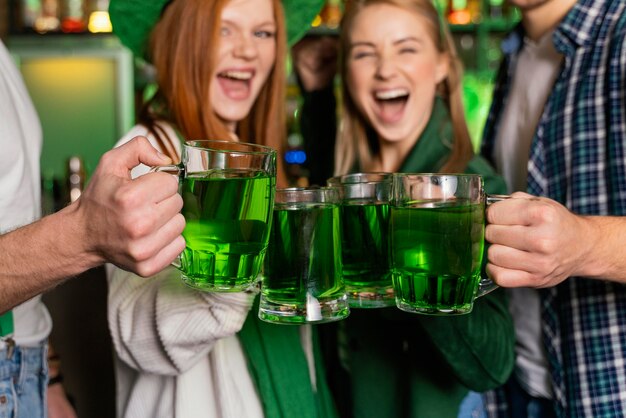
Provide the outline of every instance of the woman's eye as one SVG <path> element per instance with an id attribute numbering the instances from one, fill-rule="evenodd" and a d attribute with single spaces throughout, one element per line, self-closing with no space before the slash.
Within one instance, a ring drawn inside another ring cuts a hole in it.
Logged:
<path id="1" fill-rule="evenodd" d="M 374 56 L 374 53 L 370 52 L 363 51 L 359 51 L 357 52 L 353 52 L 352 57 L 353 60 L 357 60 Z"/>
<path id="2" fill-rule="evenodd" d="M 264 39 L 270 38 L 274 38 L 275 36 L 275 32 L 267 30 L 259 30 L 254 33 L 256 37 Z"/>
<path id="3" fill-rule="evenodd" d="M 399 50 L 400 54 L 409 54 L 416 53 L 418 49 L 410 47 L 406 47 Z"/>
<path id="4" fill-rule="evenodd" d="M 230 29 L 226 27 L 222 27 L 220 30 L 220 35 L 223 36 L 228 36 L 230 33 Z"/>

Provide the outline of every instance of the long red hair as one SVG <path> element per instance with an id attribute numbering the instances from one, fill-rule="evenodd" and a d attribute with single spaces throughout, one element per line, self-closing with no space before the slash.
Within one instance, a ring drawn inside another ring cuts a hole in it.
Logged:
<path id="1" fill-rule="evenodd" d="M 220 40 L 220 26 L 221 13 L 228 0 L 174 0 L 166 7 L 160 20 L 152 31 L 149 47 L 149 57 L 156 70 L 158 88 L 154 96 L 144 104 L 138 118 L 155 136 L 165 153 L 176 161 L 180 159 L 170 142 L 173 138 L 167 139 L 157 123 L 163 121 L 172 124 L 186 140 L 209 139 L 230 139 L 231 135 L 224 123 L 217 117 L 210 102 L 210 83 L 216 67 L 216 54 Z M 285 23 L 281 0 L 272 0 L 276 25 L 276 63 L 246 118 L 238 123 L 236 134 L 241 141 L 270 146 L 278 152 L 277 185 L 282 188 L 287 184 L 282 159 L 286 134 L 285 113 L 285 61 L 287 52 Z"/>

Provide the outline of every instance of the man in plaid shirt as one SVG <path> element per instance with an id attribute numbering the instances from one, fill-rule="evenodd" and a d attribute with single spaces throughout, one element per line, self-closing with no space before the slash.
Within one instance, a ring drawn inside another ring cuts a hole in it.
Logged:
<path id="1" fill-rule="evenodd" d="M 522 24 L 504 43 L 505 57 L 497 79 L 491 111 L 485 130 L 482 152 L 496 165 L 506 178 L 511 191 L 524 190 L 533 195 L 515 193 L 511 199 L 491 205 L 488 212 L 487 238 L 490 242 L 488 272 L 498 284 L 511 288 L 511 306 L 518 334 L 518 360 L 515 374 L 508 385 L 488 397 L 487 410 L 491 416 L 524 417 L 626 417 L 626 252 L 623 245 L 626 233 L 626 206 L 626 0 L 509 0 L 522 11 Z"/>

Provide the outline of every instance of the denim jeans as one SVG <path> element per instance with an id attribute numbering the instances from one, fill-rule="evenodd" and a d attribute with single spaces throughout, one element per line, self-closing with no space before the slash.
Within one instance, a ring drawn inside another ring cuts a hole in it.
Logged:
<path id="1" fill-rule="evenodd" d="M 11 350 L 6 348 L 0 350 L 0 418 L 47 418 L 46 395 L 48 375 L 47 358 L 47 343 L 36 347 L 22 347 L 16 346 Z"/>
<path id="2" fill-rule="evenodd" d="M 470 391 L 463 400 L 461 404 L 459 409 L 458 418 L 486 418 L 486 413 L 482 399 L 482 395 L 476 392 Z"/>

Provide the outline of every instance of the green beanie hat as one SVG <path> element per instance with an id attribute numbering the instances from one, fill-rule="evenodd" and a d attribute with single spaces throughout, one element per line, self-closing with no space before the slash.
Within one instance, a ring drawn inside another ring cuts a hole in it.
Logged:
<path id="1" fill-rule="evenodd" d="M 114 32 L 127 47 L 138 57 L 144 57 L 149 35 L 160 17 L 164 8 L 171 0 L 110 0 L 109 12 Z M 285 13 L 288 45 L 292 45 L 306 33 L 316 15 L 320 12 L 325 0 L 282 0 Z"/>

